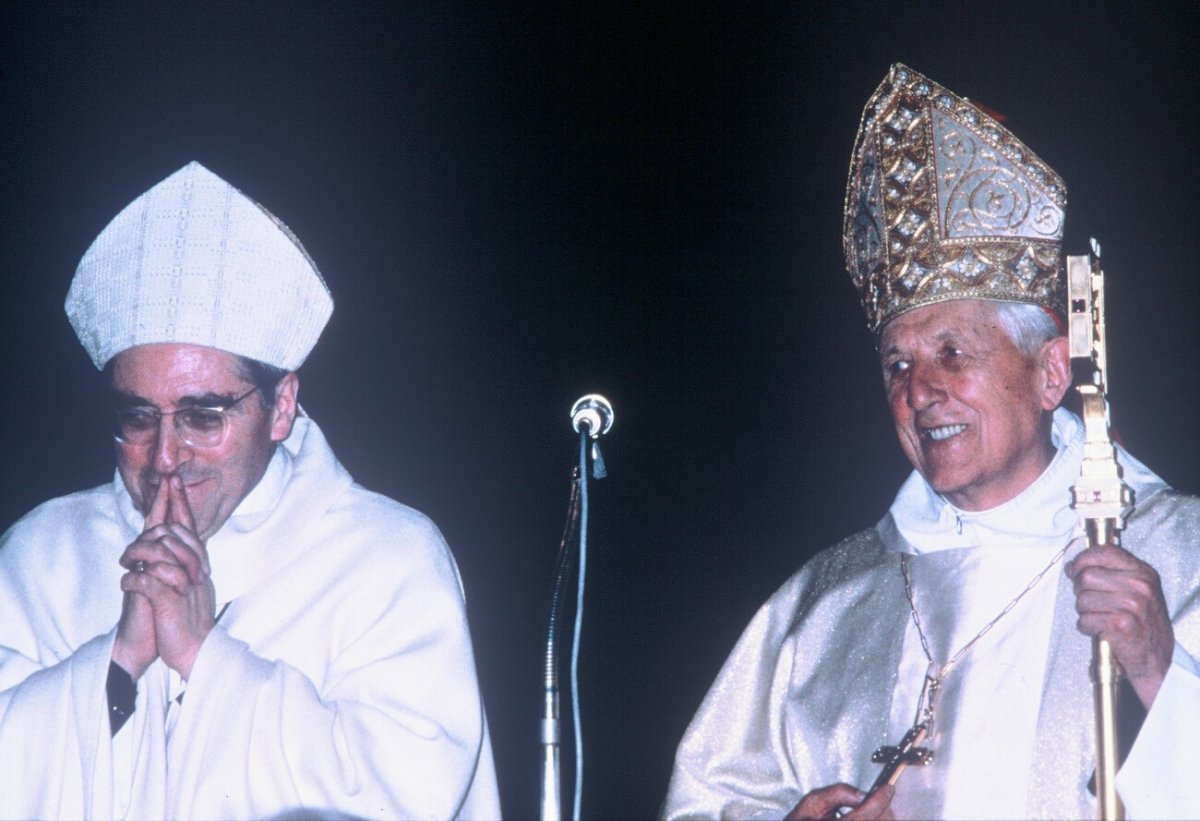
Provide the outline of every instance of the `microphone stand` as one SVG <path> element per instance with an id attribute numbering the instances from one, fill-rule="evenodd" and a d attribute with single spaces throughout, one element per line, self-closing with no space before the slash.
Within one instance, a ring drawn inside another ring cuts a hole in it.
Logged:
<path id="1" fill-rule="evenodd" d="M 572 659 L 572 680 L 575 711 L 576 774 L 574 819 L 579 818 L 582 765 L 577 686 L 575 679 L 582 612 L 586 558 L 587 501 L 587 439 L 593 439 L 592 458 L 594 478 L 603 478 L 605 471 L 597 440 L 612 427 L 614 416 L 611 404 L 597 393 L 581 397 L 572 407 L 571 417 L 574 430 L 580 434 L 580 463 L 573 468 L 568 511 L 556 561 L 544 659 L 543 698 L 543 717 L 540 723 L 542 748 L 541 821 L 561 821 L 560 745 L 561 733 L 559 714 L 558 647 L 559 627 L 569 574 L 577 546 L 580 557 L 575 630 Z"/>
<path id="2" fill-rule="evenodd" d="M 561 821 L 560 766 L 560 752 L 561 730 L 559 722 L 559 692 L 557 646 L 558 626 L 562 611 L 567 581 L 574 554 L 574 536 L 579 514 L 580 484 L 579 467 L 573 468 L 567 518 L 561 540 L 555 567 L 554 584 L 549 617 L 545 650 L 543 691 L 544 709 L 541 725 L 541 741 L 543 748 L 541 798 L 541 818 L 545 821 Z"/>

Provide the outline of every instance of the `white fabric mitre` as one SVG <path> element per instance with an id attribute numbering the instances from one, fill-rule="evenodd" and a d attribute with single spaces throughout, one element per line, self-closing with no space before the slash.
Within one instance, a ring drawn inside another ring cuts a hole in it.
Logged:
<path id="1" fill-rule="evenodd" d="M 310 353 L 333 310 L 332 297 L 316 266 L 293 233 L 263 207 L 196 162 L 191 162 L 138 197 L 109 223 L 84 254 L 70 286 L 65 305 L 67 316 L 96 367 L 102 369 L 113 356 L 136 345 L 169 342 L 208 346 L 291 370 L 298 368 Z"/>

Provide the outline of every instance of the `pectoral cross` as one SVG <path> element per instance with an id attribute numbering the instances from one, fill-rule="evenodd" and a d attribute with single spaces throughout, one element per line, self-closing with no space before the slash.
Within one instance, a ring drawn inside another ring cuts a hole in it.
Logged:
<path id="1" fill-rule="evenodd" d="M 925 739 L 929 726 L 927 722 L 920 722 L 909 730 L 897 746 L 882 746 L 873 753 L 871 762 L 884 764 L 883 768 L 869 792 L 873 792 L 885 784 L 894 784 L 907 766 L 912 765 L 925 766 L 933 760 L 933 752 L 927 748 L 917 746 Z"/>

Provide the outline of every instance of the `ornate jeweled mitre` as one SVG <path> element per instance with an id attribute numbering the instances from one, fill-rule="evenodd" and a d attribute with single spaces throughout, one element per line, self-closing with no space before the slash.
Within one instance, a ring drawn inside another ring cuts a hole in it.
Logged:
<path id="1" fill-rule="evenodd" d="M 1060 254 L 1067 191 L 1059 176 L 986 112 L 902 64 L 895 64 L 865 106 L 851 161 L 845 208 L 844 247 L 848 270 L 858 291 L 872 333 L 877 336 L 888 321 L 903 312 L 932 303 L 961 298 L 976 298 L 1037 304 L 1061 314 L 1065 301 L 1065 282 Z"/>

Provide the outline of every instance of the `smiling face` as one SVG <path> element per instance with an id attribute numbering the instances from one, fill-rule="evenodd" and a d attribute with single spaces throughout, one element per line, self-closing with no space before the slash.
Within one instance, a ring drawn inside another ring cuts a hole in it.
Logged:
<path id="1" fill-rule="evenodd" d="M 280 383 L 270 408 L 254 393 L 227 410 L 228 430 L 223 443 L 211 448 L 190 447 L 179 438 L 173 415 L 162 416 L 152 441 L 143 445 L 116 443 L 118 471 L 137 508 L 145 515 L 161 481 L 175 474 L 181 478 L 201 539 L 213 536 L 264 474 L 277 442 L 287 437 L 295 418 L 296 375 L 288 374 Z M 128 349 L 114 357 L 110 386 L 122 405 L 154 408 L 163 413 L 191 406 L 226 406 L 255 387 L 244 375 L 238 357 L 213 348 L 183 344 L 149 344 Z"/>
<path id="2" fill-rule="evenodd" d="M 962 510 L 986 510 L 1012 499 L 1038 478 L 1054 456 L 1050 436 L 1051 416 L 1070 384 L 1068 345 L 1064 336 L 1051 340 L 1031 356 L 1019 351 L 998 317 L 994 303 L 980 300 L 954 300 L 918 308 L 896 317 L 884 329 L 880 348 L 885 388 L 900 444 L 909 460 L 933 488 Z"/>

